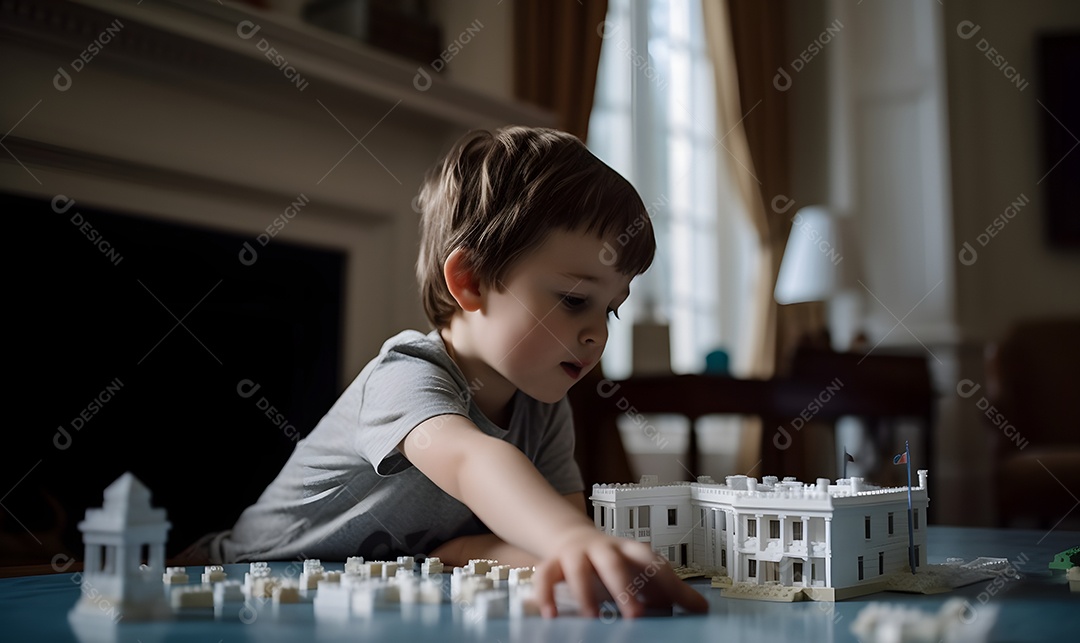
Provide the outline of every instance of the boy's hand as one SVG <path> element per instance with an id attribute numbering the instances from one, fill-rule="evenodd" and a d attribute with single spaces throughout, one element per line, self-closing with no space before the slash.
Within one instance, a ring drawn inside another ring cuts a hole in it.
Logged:
<path id="1" fill-rule="evenodd" d="M 655 554 L 646 544 L 603 534 L 590 525 L 563 533 L 556 548 L 557 554 L 541 563 L 533 577 L 537 599 L 542 615 L 549 618 L 556 615 L 554 588 L 557 582 L 565 580 L 580 604 L 582 616 L 598 616 L 598 598 L 613 597 L 624 617 L 633 618 L 642 615 L 646 608 L 665 607 L 679 605 L 691 612 L 707 612 L 708 604 L 704 597 L 678 577 L 665 559 Z"/>

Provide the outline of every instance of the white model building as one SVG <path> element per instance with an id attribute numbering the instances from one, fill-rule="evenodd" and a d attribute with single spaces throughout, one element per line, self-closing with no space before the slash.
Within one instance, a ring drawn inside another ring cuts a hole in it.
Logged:
<path id="1" fill-rule="evenodd" d="M 166 519 L 166 510 L 151 508 L 150 491 L 128 471 L 105 489 L 103 508 L 87 510 L 85 519 L 78 524 L 85 546 L 84 568 L 81 578 L 81 597 L 72 610 L 72 615 L 106 615 L 113 621 L 169 618 L 171 613 L 162 588 L 162 576 L 165 570 L 165 543 L 170 524 Z"/>
<path id="2" fill-rule="evenodd" d="M 776 584 L 791 587 L 819 588 L 815 599 L 834 600 L 877 590 L 883 577 L 900 571 L 909 572 L 908 487 L 883 488 L 868 484 L 858 477 L 837 480 L 835 484 L 822 477 L 813 485 L 767 475 L 761 480 L 740 475 L 727 477 L 724 485 L 704 475 L 695 482 L 659 484 L 656 476 L 643 476 L 640 483 L 594 485 L 591 498 L 596 526 L 606 533 L 645 542 L 676 566 L 684 566 L 729 576 L 733 583 Z M 918 487 L 911 488 L 916 568 L 926 564 L 927 470 L 918 470 Z"/>

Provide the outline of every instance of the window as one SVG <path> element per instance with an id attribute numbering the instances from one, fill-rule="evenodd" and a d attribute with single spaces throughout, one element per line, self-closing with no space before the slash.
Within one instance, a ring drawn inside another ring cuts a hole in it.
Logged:
<path id="1" fill-rule="evenodd" d="M 754 559 L 750 559 L 748 562 L 748 577 L 752 578 L 756 578 L 757 574 L 757 561 Z"/>
<path id="2" fill-rule="evenodd" d="M 721 566 L 725 567 L 726 569 L 727 564 L 726 549 L 722 549 L 721 552 Z"/>
<path id="3" fill-rule="evenodd" d="M 680 554 L 679 565 L 686 565 L 688 560 L 688 546 L 685 542 L 680 545 Z"/>
<path id="4" fill-rule="evenodd" d="M 919 519 L 919 509 L 915 508 L 913 512 L 914 518 L 914 522 L 913 526 L 916 530 L 920 528 Z"/>
<path id="5" fill-rule="evenodd" d="M 801 521 L 797 521 L 792 524 L 793 530 L 793 540 L 799 541 L 803 540 L 803 524 Z"/>
<path id="6" fill-rule="evenodd" d="M 677 508 L 670 508 L 667 510 L 668 526 L 675 526 L 678 524 L 677 517 Z"/>
<path id="7" fill-rule="evenodd" d="M 915 563 L 916 569 L 920 564 L 920 546 L 916 545 L 914 548 L 914 553 Z"/>
<path id="8" fill-rule="evenodd" d="M 865 538 L 870 540 L 871 536 L 871 521 L 870 516 L 865 516 L 864 526 Z"/>
<path id="9" fill-rule="evenodd" d="M 629 516 L 628 529 L 635 529 L 635 514 L 634 509 L 629 509 Z"/>
<path id="10" fill-rule="evenodd" d="M 889 511 L 888 516 L 888 535 L 893 535 L 894 531 L 894 513 Z"/>
<path id="11" fill-rule="evenodd" d="M 599 523 L 600 527 L 604 527 L 605 525 L 606 508 L 602 507 L 599 507 Z"/>
<path id="12" fill-rule="evenodd" d="M 747 524 L 747 537 L 752 538 L 757 536 L 757 520 L 753 518 L 749 518 Z"/>
<path id="13" fill-rule="evenodd" d="M 879 556 L 878 561 L 879 563 L 878 568 L 878 574 L 883 576 L 884 572 L 884 553 L 879 551 Z"/>
<path id="14" fill-rule="evenodd" d="M 668 549 L 668 561 L 674 564 L 675 562 L 675 547 L 673 546 L 669 546 Z"/>
<path id="15" fill-rule="evenodd" d="M 592 151 L 637 187 L 648 209 L 657 235 L 658 251 L 653 269 L 639 280 L 622 314 L 622 323 L 613 323 L 603 361 L 606 376 L 616 378 L 630 375 L 633 320 L 645 315 L 653 305 L 671 325 L 671 365 L 675 372 L 700 372 L 702 356 L 722 345 L 731 352 L 732 372 L 747 371 L 752 352 L 745 336 L 750 330 L 745 306 L 734 304 L 751 300 L 759 251 L 755 233 L 743 213 L 737 184 L 720 176 L 745 172 L 719 142 L 727 133 L 716 131 L 715 83 L 698 0 L 609 0 L 587 144 Z"/>
<path id="16" fill-rule="evenodd" d="M 864 560 L 863 556 L 859 556 L 857 560 L 858 572 L 858 580 L 864 580 Z"/>
<path id="17" fill-rule="evenodd" d="M 795 562 L 793 565 L 793 582 L 798 583 L 803 581 L 803 562 Z"/>
<path id="18" fill-rule="evenodd" d="M 780 537 L 780 524 L 779 520 L 770 520 L 770 538 L 776 539 Z"/>
<path id="19" fill-rule="evenodd" d="M 706 524 L 706 513 L 704 509 L 701 509 L 700 514 L 700 525 L 705 526 Z M 710 524 L 709 526 L 711 527 L 715 527 L 715 525 Z"/>

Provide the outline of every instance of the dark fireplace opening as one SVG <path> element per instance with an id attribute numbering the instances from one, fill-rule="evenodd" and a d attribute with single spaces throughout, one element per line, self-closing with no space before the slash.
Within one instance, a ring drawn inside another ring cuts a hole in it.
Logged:
<path id="1" fill-rule="evenodd" d="M 88 508 L 102 506 L 104 488 L 129 469 L 152 491 L 152 505 L 166 509 L 171 525 L 166 554 L 171 557 L 206 532 L 229 528 L 242 510 L 256 499 L 301 440 L 315 425 L 340 394 L 345 253 L 268 238 L 265 246 L 254 237 L 153 220 L 131 213 L 107 212 L 59 196 L 51 201 L 0 194 L 8 227 L 8 323 L 7 362 L 15 374 L 8 447 L 3 449 L 2 564 L 49 563 L 60 553 L 82 560 L 81 535 L 76 527 Z"/>

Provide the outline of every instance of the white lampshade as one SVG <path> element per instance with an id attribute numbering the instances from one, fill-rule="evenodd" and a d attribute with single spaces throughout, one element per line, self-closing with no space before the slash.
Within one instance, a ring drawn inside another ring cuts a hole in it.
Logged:
<path id="1" fill-rule="evenodd" d="M 845 219 L 836 216 L 824 206 L 810 206 L 800 209 L 793 219 L 793 223 L 782 260 L 774 293 L 775 300 L 781 304 L 821 301 L 825 301 L 855 284 L 853 259 L 845 256 L 845 252 L 854 249 L 849 247 L 845 250 L 843 224 Z"/>

